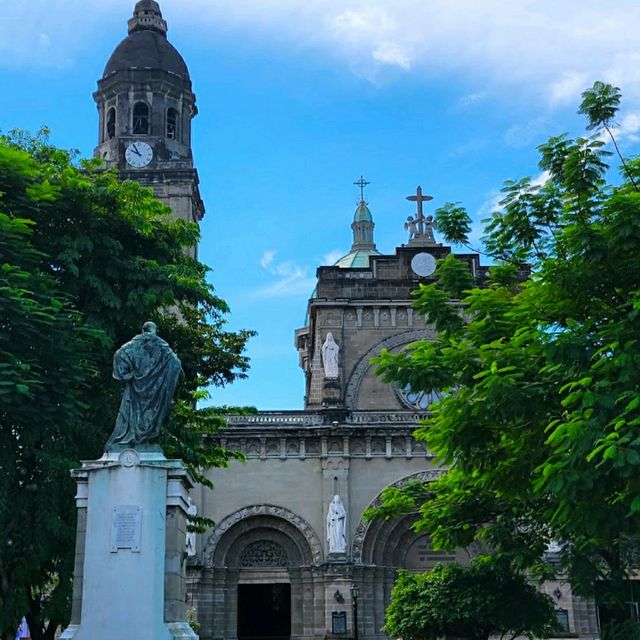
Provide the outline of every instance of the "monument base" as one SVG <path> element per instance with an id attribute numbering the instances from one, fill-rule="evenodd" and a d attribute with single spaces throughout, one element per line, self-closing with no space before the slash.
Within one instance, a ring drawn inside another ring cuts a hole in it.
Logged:
<path id="1" fill-rule="evenodd" d="M 185 620 L 185 544 L 189 489 L 193 486 L 193 480 L 181 460 L 168 460 L 159 450 L 126 449 L 106 453 L 99 460 L 83 462 L 81 468 L 72 472 L 77 481 L 77 495 L 78 519 L 72 617 L 71 623 L 61 636 L 61 640 L 109 640 L 120 637 L 145 638 L 150 640 L 197 639 L 198 637 Z"/>
<path id="2" fill-rule="evenodd" d="M 199 638 L 197 634 L 196 634 L 187 622 L 182 623 L 167 623 L 166 626 L 169 633 L 169 637 L 173 640 L 198 640 Z M 69 625 L 59 637 L 59 640 L 79 640 L 82 636 L 77 635 L 80 629 L 80 625 Z"/>

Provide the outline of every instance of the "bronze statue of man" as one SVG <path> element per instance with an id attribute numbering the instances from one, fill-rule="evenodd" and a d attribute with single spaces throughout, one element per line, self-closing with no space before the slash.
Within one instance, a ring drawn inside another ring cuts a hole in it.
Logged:
<path id="1" fill-rule="evenodd" d="M 156 335 L 156 325 L 152 322 L 145 322 L 142 332 L 117 350 L 113 359 L 113 378 L 126 383 L 114 430 L 106 445 L 105 450 L 142 444 L 159 436 L 163 422 L 170 408 L 177 383 L 182 371 L 180 360 L 165 341 Z"/>

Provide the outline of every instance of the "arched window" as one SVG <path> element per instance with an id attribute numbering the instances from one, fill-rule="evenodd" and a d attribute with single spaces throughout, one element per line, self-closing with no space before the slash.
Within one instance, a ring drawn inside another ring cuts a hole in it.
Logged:
<path id="1" fill-rule="evenodd" d="M 170 139 L 177 139 L 178 114 L 177 109 L 172 108 L 167 109 L 166 132 L 166 137 Z"/>
<path id="2" fill-rule="evenodd" d="M 107 134 L 107 138 L 110 139 L 114 138 L 116 133 L 116 109 L 113 107 L 108 110 L 107 115 L 106 126 Z"/>
<path id="3" fill-rule="evenodd" d="M 135 104 L 133 112 L 133 134 L 149 134 L 149 108 L 144 102 L 139 102 Z"/>

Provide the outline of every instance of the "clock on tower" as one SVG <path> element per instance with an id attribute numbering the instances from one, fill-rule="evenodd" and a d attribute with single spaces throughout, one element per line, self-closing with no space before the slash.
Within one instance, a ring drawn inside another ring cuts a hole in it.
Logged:
<path id="1" fill-rule="evenodd" d="M 132 18 L 128 22 L 128 35 L 114 50 L 106 65 L 94 96 L 99 111 L 99 143 L 93 155 L 102 159 L 108 167 L 117 167 L 121 178 L 135 180 L 146 186 L 152 187 L 156 195 L 170 207 L 176 217 L 198 223 L 204 215 L 204 207 L 199 191 L 198 173 L 194 165 L 191 144 L 191 123 L 197 112 L 196 101 L 187 67 L 182 57 L 167 39 L 167 24 L 162 15 L 159 4 L 154 0 L 141 0 L 135 4 Z"/>

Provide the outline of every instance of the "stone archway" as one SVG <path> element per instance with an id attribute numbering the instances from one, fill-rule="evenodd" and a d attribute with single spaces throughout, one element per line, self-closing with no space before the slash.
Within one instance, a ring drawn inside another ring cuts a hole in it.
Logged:
<path id="1" fill-rule="evenodd" d="M 373 596 L 370 605 L 371 625 L 365 632 L 373 634 L 384 625 L 384 614 L 390 600 L 391 592 L 398 568 L 407 568 L 417 571 L 426 571 L 437 561 L 453 561 L 466 562 L 473 555 L 477 554 L 478 550 L 475 546 L 466 550 L 462 549 L 451 554 L 432 550 L 428 536 L 420 536 L 413 531 L 412 526 L 416 520 L 416 516 L 406 516 L 388 520 L 365 521 L 362 517 L 353 536 L 352 547 L 352 556 L 355 563 L 360 565 L 363 577 L 371 583 L 369 590 Z M 400 487 L 413 479 L 428 482 L 435 480 L 444 473 L 445 469 L 430 469 L 403 477 L 389 486 Z M 369 504 L 369 508 L 380 505 L 380 494 Z"/>
<path id="2" fill-rule="evenodd" d="M 420 340 L 431 339 L 435 339 L 436 335 L 434 328 L 427 327 L 423 329 L 408 331 L 388 337 L 377 344 L 364 355 L 360 359 L 354 368 L 350 376 L 346 386 L 344 400 L 346 406 L 353 409 L 356 405 L 356 402 L 361 385 L 371 365 L 370 361 L 374 357 L 378 355 L 383 348 L 390 349 Z"/>
<path id="3" fill-rule="evenodd" d="M 261 504 L 240 509 L 224 518 L 213 530 L 205 545 L 203 554 L 205 565 L 213 568 L 215 561 L 214 556 L 218 557 L 225 552 L 218 548 L 222 539 L 230 529 L 234 528 L 237 524 L 259 516 L 273 519 L 275 529 L 286 528 L 293 532 L 293 536 L 297 538 L 296 531 L 303 536 L 307 543 L 311 554 L 311 564 L 320 565 L 323 561 L 324 557 L 322 544 L 312 527 L 302 518 L 293 512 L 283 507 L 267 504 Z"/>
<path id="4" fill-rule="evenodd" d="M 382 528 L 388 529 L 394 521 L 368 521 L 361 517 L 352 539 L 352 558 L 355 563 L 369 564 L 373 562 L 373 558 L 364 553 L 365 541 L 370 549 L 374 544 L 374 540 L 378 538 L 381 532 L 383 533 L 382 538 L 388 539 L 388 530 L 385 536 Z M 434 481 L 444 473 L 444 469 L 430 469 L 406 476 L 389 485 L 389 487 L 400 487 L 411 480 L 420 480 L 424 482 Z M 368 506 L 368 508 L 379 506 L 381 501 L 381 492 Z"/>
<path id="5" fill-rule="evenodd" d="M 304 519 L 285 508 L 274 505 L 263 504 L 243 508 L 229 515 L 217 525 L 207 540 L 203 556 L 206 569 L 203 574 L 206 596 L 200 598 L 199 615 L 202 626 L 200 639 L 224 638 L 228 640 L 264 636 L 283 638 L 299 638 L 311 625 L 307 622 L 314 619 L 314 582 L 319 565 L 323 562 L 323 552 L 319 539 L 311 527 Z"/>

